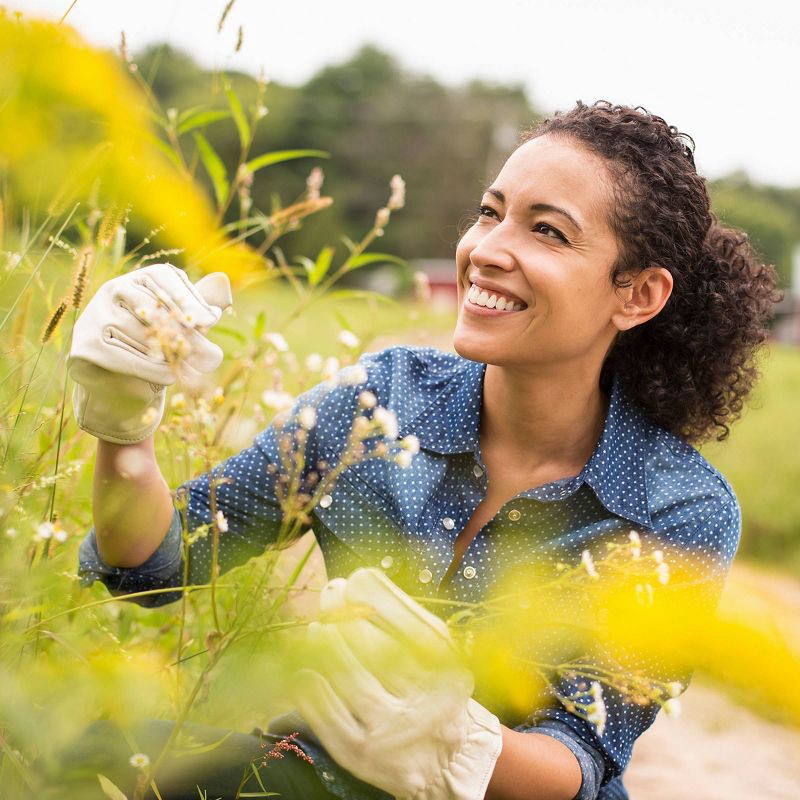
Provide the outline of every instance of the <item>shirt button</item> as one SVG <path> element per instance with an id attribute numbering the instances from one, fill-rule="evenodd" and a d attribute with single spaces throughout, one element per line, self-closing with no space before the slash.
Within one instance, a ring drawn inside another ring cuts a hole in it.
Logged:
<path id="1" fill-rule="evenodd" d="M 484 470 L 477 464 L 473 466 L 473 474 L 474 474 L 476 478 L 480 478 L 484 475 Z"/>
<path id="2" fill-rule="evenodd" d="M 520 511 L 516 509 L 513 509 L 508 512 L 508 519 L 513 522 L 519 521 L 522 515 Z"/>
<path id="3" fill-rule="evenodd" d="M 387 569 L 391 568 L 394 562 L 392 556 L 386 556 L 381 559 L 380 564 L 383 569 Z"/>
<path id="4" fill-rule="evenodd" d="M 421 583 L 426 584 L 432 580 L 433 576 L 431 571 L 426 568 L 422 568 L 419 572 L 418 578 Z"/>
<path id="5" fill-rule="evenodd" d="M 466 566 L 463 571 L 463 575 L 465 579 L 471 579 L 475 577 L 476 573 L 476 569 L 472 566 Z"/>
<path id="6" fill-rule="evenodd" d="M 321 497 L 319 502 L 319 506 L 323 508 L 327 508 L 331 506 L 333 498 L 330 494 L 326 494 Z"/>
<path id="7" fill-rule="evenodd" d="M 455 526 L 455 521 L 449 517 L 445 517 L 442 521 L 443 527 L 448 530 L 453 530 Z"/>

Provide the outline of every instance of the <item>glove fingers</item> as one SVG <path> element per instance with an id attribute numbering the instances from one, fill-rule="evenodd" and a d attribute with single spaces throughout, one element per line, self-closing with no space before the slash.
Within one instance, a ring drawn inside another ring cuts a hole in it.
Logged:
<path id="1" fill-rule="evenodd" d="M 360 726 L 324 676 L 310 669 L 303 669 L 297 673 L 293 701 L 313 731 L 334 758 L 341 763 L 341 756 L 355 751 L 361 746 L 363 737 Z"/>
<path id="2" fill-rule="evenodd" d="M 380 683 L 380 675 L 373 675 L 353 653 L 336 625 L 311 623 L 307 631 L 307 637 L 316 658 L 315 670 L 325 678 L 353 716 L 364 723 L 369 730 L 375 723 L 380 723 L 380 718 L 383 714 L 382 710 L 393 705 L 393 697 Z M 374 719 L 373 709 L 377 709 L 380 715 L 378 719 Z"/>
<path id="3" fill-rule="evenodd" d="M 444 621 L 429 612 L 411 598 L 382 573 L 374 569 L 357 569 L 347 581 L 346 599 L 350 603 L 371 606 L 376 612 L 374 623 L 407 640 L 422 652 L 445 659 L 453 659 L 454 651 L 448 628 Z"/>
<path id="4" fill-rule="evenodd" d="M 230 281 L 226 273 L 222 272 L 214 272 L 206 275 L 194 284 L 195 292 L 207 303 L 211 306 L 217 307 L 223 311 L 231 305 L 233 301 L 231 291 Z"/>
<path id="5" fill-rule="evenodd" d="M 333 611 L 346 605 L 347 601 L 345 596 L 346 592 L 347 582 L 344 578 L 336 578 L 328 581 L 322 591 L 320 597 L 320 607 L 321 611 L 326 612 Z"/>
<path id="6" fill-rule="evenodd" d="M 171 312 L 175 313 L 183 323 L 190 327 L 198 325 L 208 327 L 213 325 L 220 319 L 221 309 L 213 309 L 195 289 L 184 272 L 173 267 L 162 268 L 169 265 L 154 265 L 153 267 L 138 271 L 133 281 L 151 294 L 155 301 Z"/>

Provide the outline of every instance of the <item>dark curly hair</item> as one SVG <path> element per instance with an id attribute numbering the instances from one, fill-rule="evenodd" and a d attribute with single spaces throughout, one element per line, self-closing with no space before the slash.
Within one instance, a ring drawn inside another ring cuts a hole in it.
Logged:
<path id="1" fill-rule="evenodd" d="M 628 286 L 622 276 L 636 274 L 648 266 L 663 266 L 673 275 L 673 292 L 660 313 L 642 325 L 619 333 L 604 363 L 601 381 L 606 387 L 615 373 L 628 394 L 632 396 L 657 424 L 695 443 L 711 438 L 725 439 L 758 375 L 756 356 L 767 335 L 767 322 L 779 297 L 774 267 L 763 263 L 750 245 L 747 233 L 722 226 L 711 209 L 705 179 L 697 174 L 693 157 L 694 140 L 643 108 L 614 105 L 601 99 L 589 107 L 580 101 L 567 113 L 558 112 L 522 134 L 518 145 L 545 135 L 569 138 L 603 159 L 613 179 L 613 206 L 609 222 L 617 237 L 620 254 L 609 275 L 614 286 Z"/>

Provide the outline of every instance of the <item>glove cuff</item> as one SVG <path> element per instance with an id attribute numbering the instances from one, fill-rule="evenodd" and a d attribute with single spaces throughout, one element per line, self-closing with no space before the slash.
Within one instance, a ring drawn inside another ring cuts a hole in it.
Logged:
<path id="1" fill-rule="evenodd" d="M 72 395 L 74 417 L 79 427 L 86 432 L 98 438 L 112 443 L 126 445 L 138 443 L 150 437 L 159 426 L 164 412 L 166 396 L 165 387 L 152 384 L 146 384 L 149 389 L 149 396 L 135 398 L 119 396 L 115 399 L 107 392 L 100 392 L 76 383 Z"/>

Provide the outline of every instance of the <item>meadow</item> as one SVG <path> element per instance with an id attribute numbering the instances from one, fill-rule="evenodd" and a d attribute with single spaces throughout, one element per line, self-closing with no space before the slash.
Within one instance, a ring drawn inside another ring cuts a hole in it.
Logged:
<path id="1" fill-rule="evenodd" d="M 94 719 L 105 718 L 126 726 L 146 717 L 178 720 L 170 749 L 202 756 L 202 749 L 180 733 L 187 719 L 246 731 L 285 709 L 288 684 L 301 656 L 297 643 L 308 620 L 293 617 L 288 603 L 312 547 L 287 564 L 273 549 L 228 574 L 213 574 L 208 585 L 181 589 L 178 602 L 152 609 L 114 599 L 100 583 L 84 588 L 77 577 L 78 546 L 92 524 L 91 496 L 95 442 L 72 419 L 67 361 L 74 322 L 99 286 L 123 272 L 167 260 L 182 264 L 193 281 L 209 271 L 225 270 L 234 284 L 234 306 L 209 335 L 226 353 L 222 367 L 203 381 L 173 386 L 156 443 L 159 462 L 172 490 L 246 446 L 269 423 L 283 425 L 292 397 L 321 382 L 339 386 L 363 351 L 402 341 L 447 347 L 454 316 L 430 306 L 422 279 L 415 294 L 394 301 L 342 281 L 368 265 L 390 264 L 412 281 L 407 263 L 378 249 L 382 233 L 404 206 L 404 185 L 400 176 L 382 175 L 387 199 L 357 234 L 345 235 L 308 257 L 286 261 L 279 241 L 336 201 L 325 195 L 320 151 L 249 152 L 269 88 L 260 82 L 255 102 L 245 107 L 222 74 L 218 77 L 229 106 L 225 118 L 241 141 L 238 168 L 228 172 L 202 132 L 220 112 L 158 108 L 127 57 L 112 60 L 54 26 L 0 17 L 0 43 L 9 57 L 0 85 L 7 112 L 0 124 L 0 152 L 6 153 L 0 214 L 0 404 L 3 464 L 0 491 L 0 786 L 10 797 L 78 797 L 50 779 L 62 752 Z M 695 651 L 702 640 L 707 670 L 743 687 L 758 683 L 760 693 L 796 719 L 800 704 L 784 696 L 784 675 L 797 668 L 800 656 L 745 615 L 711 622 L 684 604 L 673 617 L 639 597 L 657 594 L 670 582 L 663 554 L 632 538 L 548 576 L 548 586 L 596 591 L 598 576 L 625 574 L 626 581 L 606 595 L 617 637 L 642 637 L 663 658 Z M 734 429 L 729 443 L 706 450 L 739 492 L 745 515 L 743 554 L 786 564 L 800 557 L 800 506 L 793 486 L 800 470 L 796 446 L 799 421 L 791 412 L 800 379 L 798 352 L 775 347 L 766 363 L 755 407 Z M 527 709 L 546 682 L 538 664 L 524 671 L 503 644 L 525 611 L 525 624 L 547 626 L 546 610 L 519 605 L 504 621 L 512 628 L 488 633 L 491 657 L 472 664 L 503 702 Z M 604 724 L 603 685 L 676 712 L 680 685 L 646 675 L 614 673 L 597 666 L 586 672 L 590 695 L 557 699 L 601 729 Z M 388 415 L 364 414 L 353 442 L 355 457 L 393 458 L 402 466 L 413 453 L 413 443 L 396 439 Z M 296 199 L 273 198 L 270 209 L 253 208 L 250 186 L 273 164 L 305 159 L 309 176 Z M 309 510 L 336 477 L 334 469 L 307 491 L 293 485 L 284 500 L 283 545 L 307 532 Z M 156 787 L 163 754 L 152 753 L 135 763 L 140 776 L 133 799 Z M 183 531 L 184 545 L 207 535 L 218 545 L 227 523 L 213 518 L 203 530 Z M 122 793 L 105 778 L 89 776 L 103 796 L 118 800 Z M 247 796 L 268 796 L 268 766 L 264 765 L 263 792 Z M 580 675 L 582 667 L 569 663 L 555 668 Z M 293 456 L 283 466 L 290 475 L 300 462 Z M 146 236 L 130 239 L 131 220 Z M 458 623 L 470 622 L 473 610 L 464 608 Z"/>

